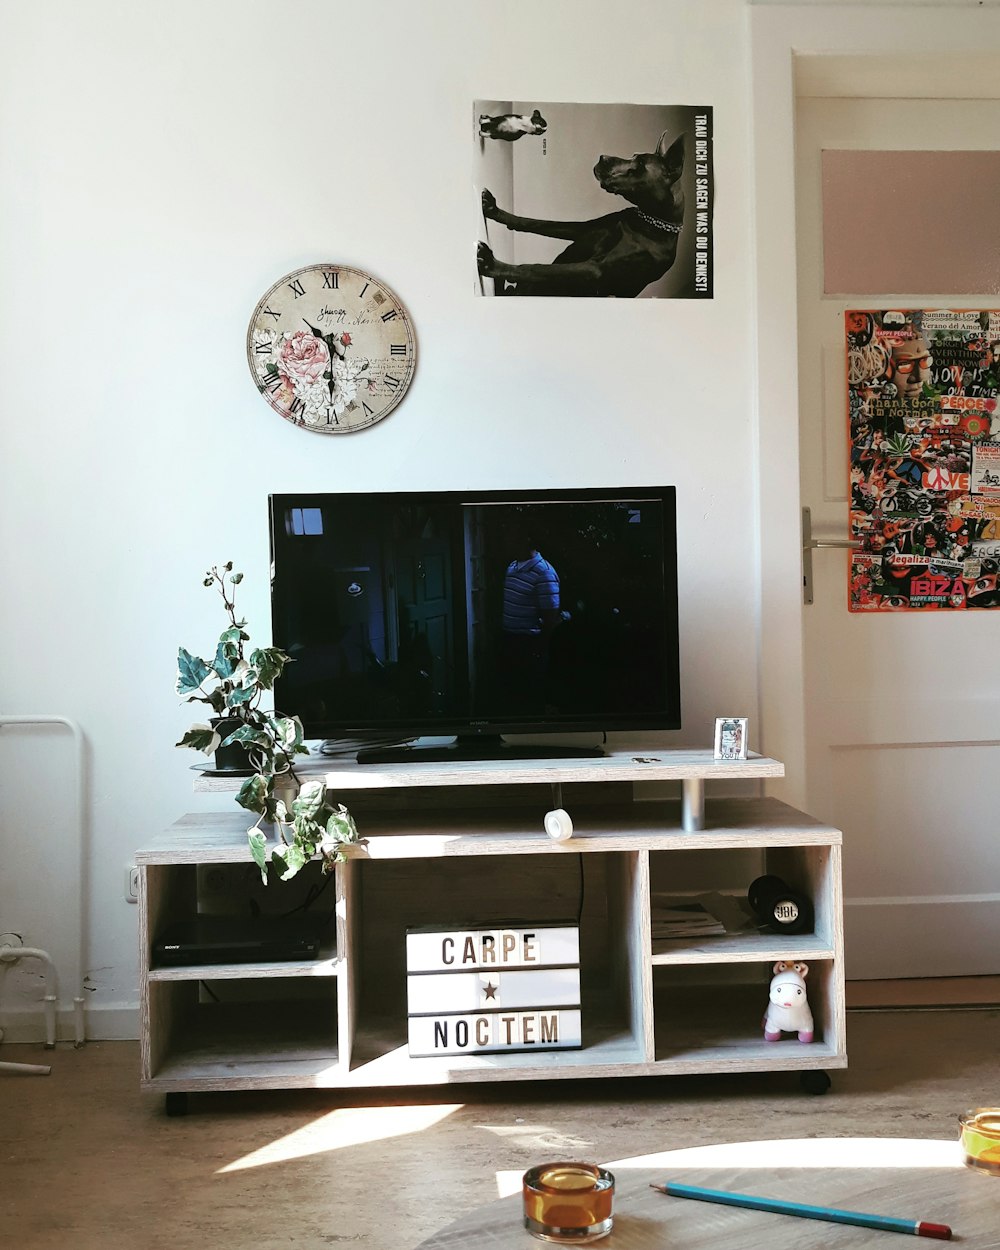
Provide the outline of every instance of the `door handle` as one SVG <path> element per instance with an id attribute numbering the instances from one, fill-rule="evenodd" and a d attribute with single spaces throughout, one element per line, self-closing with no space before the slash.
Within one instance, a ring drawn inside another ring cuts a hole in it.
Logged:
<path id="1" fill-rule="evenodd" d="M 810 605 L 814 602 L 813 583 L 812 552 L 816 549 L 858 549 L 861 545 L 860 541 L 852 539 L 815 539 L 812 535 L 811 512 L 810 507 L 802 507 L 802 561 L 803 605 Z"/>

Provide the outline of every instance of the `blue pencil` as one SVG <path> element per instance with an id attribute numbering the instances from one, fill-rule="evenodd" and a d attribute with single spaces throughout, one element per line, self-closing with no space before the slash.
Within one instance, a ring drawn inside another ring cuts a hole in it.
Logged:
<path id="1" fill-rule="evenodd" d="M 664 1186 L 650 1185 L 654 1189 L 668 1195 L 831 1222 L 835 1222 L 945 1240 L 952 1239 L 952 1229 L 946 1225 L 815 1206 L 762 1197 L 667 1182 Z"/>

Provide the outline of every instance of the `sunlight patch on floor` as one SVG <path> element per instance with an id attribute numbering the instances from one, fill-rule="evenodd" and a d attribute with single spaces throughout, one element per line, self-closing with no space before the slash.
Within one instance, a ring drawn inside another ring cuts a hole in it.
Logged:
<path id="1" fill-rule="evenodd" d="M 299 1129 L 219 1169 L 220 1174 L 280 1163 L 419 1132 L 432 1127 L 460 1109 L 464 1104 L 338 1109 Z"/>
<path id="2" fill-rule="evenodd" d="M 962 1168 L 964 1164 L 958 1141 L 882 1138 L 812 1138 L 718 1144 L 676 1149 L 611 1161 L 605 1165 L 612 1170 L 663 1168 L 665 1172 L 688 1168 L 753 1169 L 798 1168 Z M 496 1176 L 498 1196 L 503 1197 L 520 1192 L 523 1171 L 497 1171 Z"/>
<path id="3" fill-rule="evenodd" d="M 526 1122 L 521 1120 L 513 1125 L 497 1125 L 481 1124 L 476 1127 L 503 1139 L 505 1144 L 535 1151 L 547 1151 L 550 1158 L 562 1157 L 579 1158 L 592 1154 L 594 1143 L 587 1139 L 541 1124 Z"/>

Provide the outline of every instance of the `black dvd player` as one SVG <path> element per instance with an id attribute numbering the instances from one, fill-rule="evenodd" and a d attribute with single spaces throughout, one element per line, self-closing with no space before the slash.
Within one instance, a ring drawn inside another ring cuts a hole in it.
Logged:
<path id="1" fill-rule="evenodd" d="M 153 946 L 154 962 L 161 966 L 175 966 L 253 962 L 273 962 L 314 959 L 318 957 L 324 933 L 333 929 L 328 916 L 301 914 L 286 916 L 221 916 L 197 915 L 172 922 L 156 936 Z"/>

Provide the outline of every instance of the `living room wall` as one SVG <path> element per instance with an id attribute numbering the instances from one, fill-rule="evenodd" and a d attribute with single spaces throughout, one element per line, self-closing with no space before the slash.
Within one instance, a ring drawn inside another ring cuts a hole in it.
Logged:
<path id="1" fill-rule="evenodd" d="M 372 1 L 351 8 L 324 0 L 175 0 L 174 4 L 51 1 L 4 9 L 5 69 L 0 81 L 0 336 L 10 355 L 0 375 L 0 586 L 0 715 L 58 715 L 79 725 L 86 739 L 85 871 L 78 868 L 73 739 L 62 725 L 0 730 L 0 927 L 55 955 L 68 1003 L 80 944 L 74 908 L 83 891 L 89 1035 L 136 1036 L 136 910 L 124 901 L 124 873 L 136 850 L 187 810 L 229 806 L 230 799 L 192 795 L 192 755 L 173 748 L 191 718 L 172 692 L 177 645 L 204 654 L 222 627 L 217 598 L 201 586 L 205 568 L 231 558 L 245 574 L 242 602 L 255 643 L 268 641 L 267 493 L 285 490 L 489 488 L 673 483 L 678 487 L 684 730 L 659 738 L 665 745 L 707 745 L 717 714 L 749 714 L 756 748 L 758 614 L 747 34 L 743 0 L 543 0 Z M 471 176 L 473 100 L 478 99 L 712 105 L 715 123 L 714 300 L 487 300 L 474 297 L 477 202 Z M 330 439 L 280 421 L 254 389 L 245 359 L 245 328 L 259 296 L 283 273 L 322 259 L 366 269 L 390 284 L 411 311 L 420 348 L 416 378 L 402 406 L 372 429 Z M 10 1038 L 40 1036 L 39 974 L 26 963 L 0 975 L 0 1019 Z"/>

